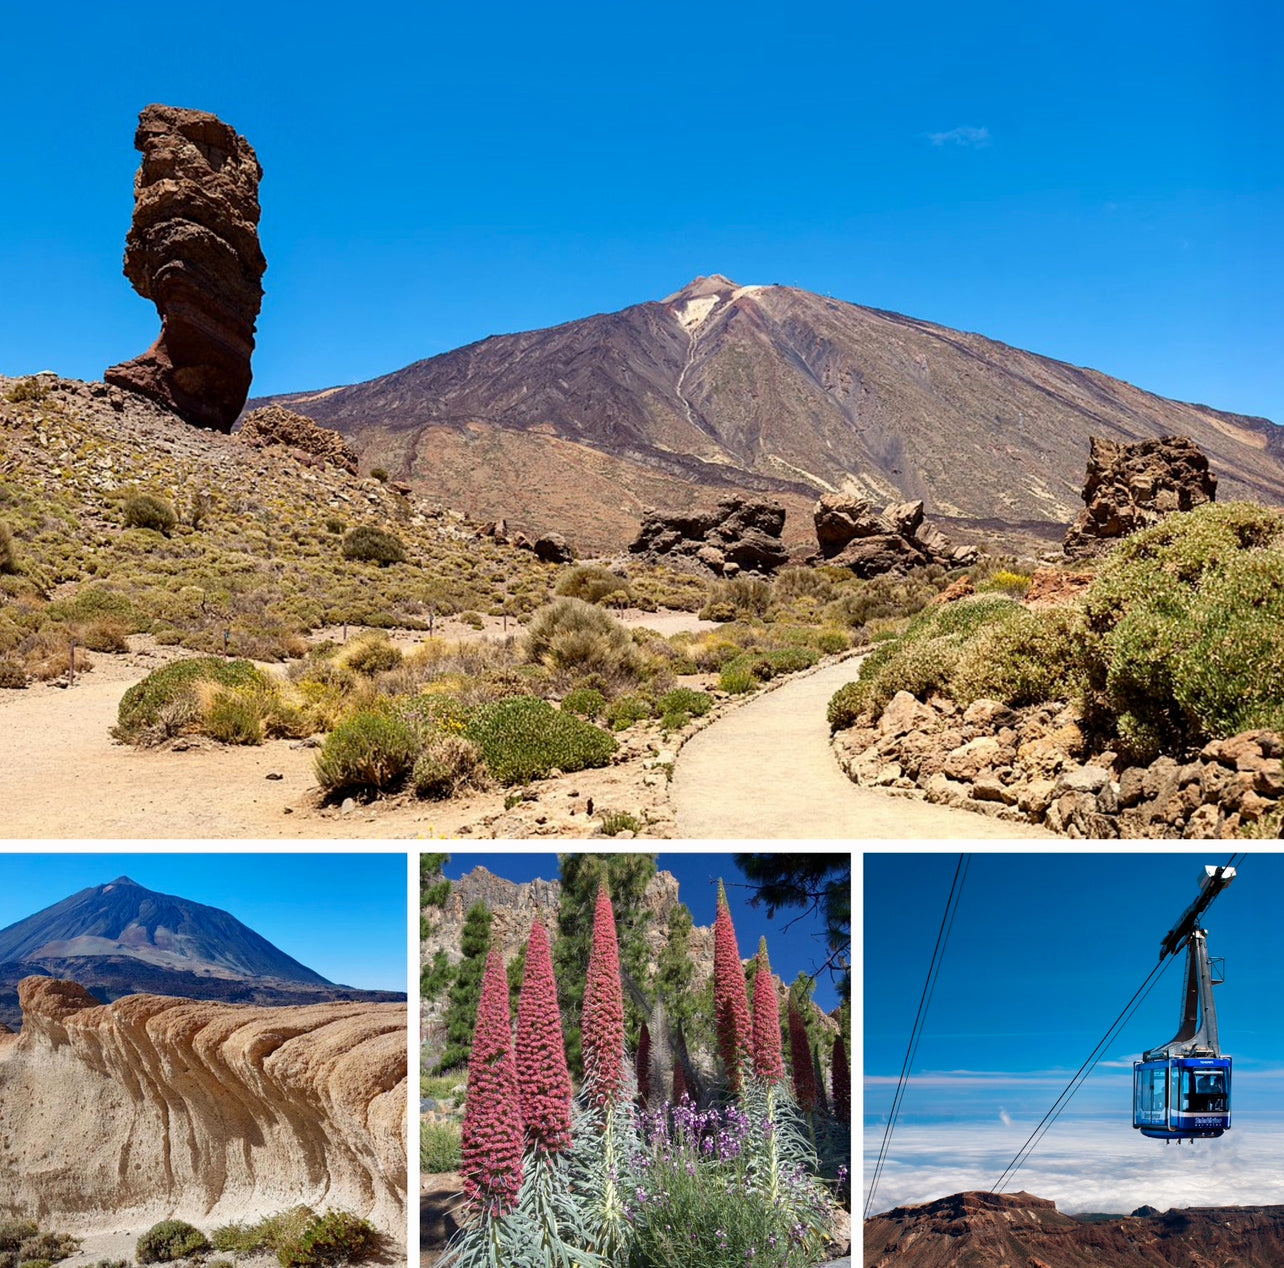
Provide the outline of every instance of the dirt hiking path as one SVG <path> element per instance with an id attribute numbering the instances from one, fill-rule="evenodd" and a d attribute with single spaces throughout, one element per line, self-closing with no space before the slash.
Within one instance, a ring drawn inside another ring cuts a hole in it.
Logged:
<path id="1" fill-rule="evenodd" d="M 830 748 L 826 709 L 830 698 L 841 685 L 856 678 L 858 661 L 849 659 L 800 676 L 733 711 L 693 737 L 680 749 L 671 790 L 681 839 L 968 839 L 1051 838 L 1051 834 L 1033 825 L 1015 824 L 856 786 L 841 772 Z"/>

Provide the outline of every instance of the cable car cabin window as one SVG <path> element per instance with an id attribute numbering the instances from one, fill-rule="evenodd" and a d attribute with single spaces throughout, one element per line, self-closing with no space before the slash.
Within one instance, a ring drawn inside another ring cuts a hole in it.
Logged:
<path id="1" fill-rule="evenodd" d="M 1167 1111 L 1167 1067 L 1141 1069 L 1136 1080 L 1136 1118 L 1148 1122 L 1165 1122 Z"/>
<path id="2" fill-rule="evenodd" d="M 1226 1095 L 1225 1078 L 1222 1071 L 1194 1071 L 1187 1069 L 1181 1071 L 1180 1104 L 1182 1112 L 1200 1114 L 1226 1111 Z"/>

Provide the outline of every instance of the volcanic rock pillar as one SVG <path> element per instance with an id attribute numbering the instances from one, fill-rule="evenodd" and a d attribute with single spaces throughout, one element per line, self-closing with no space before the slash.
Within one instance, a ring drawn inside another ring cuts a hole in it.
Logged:
<path id="1" fill-rule="evenodd" d="M 135 208 L 124 257 L 124 272 L 139 294 L 154 301 L 163 324 L 158 339 L 144 355 L 106 370 L 105 381 L 142 394 L 171 409 L 191 424 L 229 433 L 249 394 L 255 325 L 263 294 L 261 278 L 267 266 L 258 240 L 260 166 L 251 145 L 212 113 L 153 104 L 142 112 L 134 144 L 143 156 L 135 181 Z"/>

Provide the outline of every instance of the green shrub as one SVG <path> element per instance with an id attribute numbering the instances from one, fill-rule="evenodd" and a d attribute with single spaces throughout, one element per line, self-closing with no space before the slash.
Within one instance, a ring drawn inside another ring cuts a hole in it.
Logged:
<path id="1" fill-rule="evenodd" d="M 603 609 L 579 599 L 563 597 L 536 612 L 528 626 L 525 655 L 529 661 L 539 663 L 556 672 L 580 676 L 596 673 L 610 683 L 636 681 L 645 669 L 645 657 L 622 624 Z"/>
<path id="2" fill-rule="evenodd" d="M 664 694 L 657 703 L 662 714 L 681 710 L 693 716 L 704 716 L 713 706 L 713 698 L 705 692 L 683 687 L 678 687 Z"/>
<path id="3" fill-rule="evenodd" d="M 830 699 L 827 709 L 827 719 L 831 733 L 852 727 L 866 707 L 865 701 L 867 693 L 863 691 L 859 681 L 851 681 L 840 687 Z"/>
<path id="4" fill-rule="evenodd" d="M 331 1210 L 314 1217 L 306 1226 L 295 1245 L 278 1247 L 278 1258 L 283 1268 L 358 1262 L 371 1256 L 378 1247 L 379 1237 L 374 1227 L 367 1221 L 345 1211 Z"/>
<path id="5" fill-rule="evenodd" d="M 454 1172 L 459 1170 L 461 1159 L 460 1129 L 457 1124 L 443 1122 L 435 1123 L 424 1122 L 420 1127 L 420 1168 L 424 1174 Z"/>
<path id="6" fill-rule="evenodd" d="M 725 581 L 716 581 L 709 584 L 707 602 L 698 615 L 701 619 L 722 621 L 733 620 L 741 616 L 761 618 L 765 616 L 772 602 L 773 592 L 771 583 L 757 577 L 736 577 Z"/>
<path id="7" fill-rule="evenodd" d="M 1008 620 L 980 628 L 963 646 L 948 683 L 949 695 L 965 706 L 978 698 L 994 699 L 1015 707 L 1055 700 L 1065 701 L 1081 694 L 1084 675 L 1083 661 L 1085 628 L 1082 614 L 1075 608 L 1056 608 L 1023 612 Z"/>
<path id="8" fill-rule="evenodd" d="M 459 620 L 473 629 L 479 631 L 484 629 L 485 624 L 484 617 L 478 612 L 469 610 L 460 613 Z"/>
<path id="9" fill-rule="evenodd" d="M 603 730 L 570 714 L 555 709 L 546 701 L 532 697 L 512 697 L 478 708 L 468 724 L 467 735 L 480 749 L 491 775 L 506 786 L 546 776 L 553 768 L 569 772 L 607 764 L 617 747 L 615 740 Z"/>
<path id="10" fill-rule="evenodd" d="M 419 749 L 419 740 L 415 728 L 391 712 L 363 709 L 350 714 L 329 734 L 315 760 L 314 767 L 318 782 L 329 796 L 348 791 L 386 790 L 401 780 L 413 766 Z"/>
<path id="11" fill-rule="evenodd" d="M 265 675 L 249 661 L 202 657 L 177 661 L 150 674 L 125 692 L 118 708 L 118 719 L 114 734 L 126 742 L 137 743 L 155 728 L 168 729 L 167 721 L 177 715 L 191 724 L 198 716 L 195 699 L 196 683 L 207 682 L 231 688 L 246 687 L 269 691 L 270 685 Z"/>
<path id="12" fill-rule="evenodd" d="M 1015 598 L 1023 598 L 1029 589 L 1032 579 L 1030 574 L 1004 568 L 993 573 L 976 585 L 976 593 L 1000 593 Z"/>
<path id="13" fill-rule="evenodd" d="M 166 535 L 175 527 L 178 521 L 173 506 L 163 498 L 149 494 L 137 494 L 126 499 L 123 509 L 125 526 L 156 531 Z"/>
<path id="14" fill-rule="evenodd" d="M 8 526 L 0 521 L 0 575 L 16 575 L 20 571 L 12 534 Z"/>
<path id="15" fill-rule="evenodd" d="M 738 657 L 722 667 L 719 676 L 719 686 L 722 691 L 732 695 L 743 694 L 755 690 L 760 684 L 745 661 Z"/>
<path id="16" fill-rule="evenodd" d="M 377 481 L 381 483 L 386 483 L 389 478 L 389 474 L 386 468 L 379 466 L 370 469 L 370 476 Z"/>
<path id="17" fill-rule="evenodd" d="M 339 663 L 356 672 L 370 676 L 393 669 L 403 662 L 403 652 L 390 640 L 384 631 L 370 631 L 359 635 L 350 641 L 340 654 Z"/>
<path id="18" fill-rule="evenodd" d="M 201 1231 L 185 1221 L 173 1219 L 157 1223 L 139 1238 L 136 1248 L 136 1258 L 142 1264 L 170 1262 L 210 1249 L 210 1243 Z"/>
<path id="19" fill-rule="evenodd" d="M 362 525 L 349 531 L 342 539 L 342 555 L 351 560 L 376 563 L 382 566 L 405 561 L 407 556 L 402 542 L 397 536 L 373 525 Z"/>
<path id="20" fill-rule="evenodd" d="M 266 736 L 263 693 L 255 687 L 219 690 L 204 713 L 201 726 L 202 731 L 222 743 L 244 745 L 260 745 Z"/>
<path id="21" fill-rule="evenodd" d="M 600 717 L 605 709 L 607 703 L 604 694 L 595 688 L 584 687 L 575 689 L 567 693 L 562 702 L 562 709 L 590 720 Z"/>
<path id="22" fill-rule="evenodd" d="M 627 580 L 615 573 L 597 564 L 576 564 L 559 576 L 553 591 L 558 596 L 575 598 L 591 603 L 599 603 L 622 592 L 627 600 L 629 593 Z"/>
<path id="23" fill-rule="evenodd" d="M 414 762 L 411 779 L 416 795 L 422 798 L 449 798 L 464 788 L 477 783 L 481 776 L 481 759 L 477 747 L 463 736 L 446 733 L 431 738 Z"/>
<path id="24" fill-rule="evenodd" d="M 44 400 L 48 394 L 48 387 L 36 377 L 27 377 L 16 382 L 6 391 L 6 399 L 12 403 L 40 402 Z"/>
<path id="25" fill-rule="evenodd" d="M 604 835 L 613 837 L 625 831 L 636 833 L 641 831 L 644 825 L 637 817 L 628 812 L 618 811 L 606 811 L 601 814 L 601 827 Z"/>
<path id="26" fill-rule="evenodd" d="M 25 1242 L 37 1236 L 39 1231 L 38 1226 L 34 1221 L 22 1218 L 0 1220 L 0 1251 L 16 1250 Z"/>
<path id="27" fill-rule="evenodd" d="M 619 697 L 608 705 L 605 718 L 612 731 L 621 731 L 639 721 L 656 717 L 655 703 L 650 696 L 642 693 L 629 693 Z"/>
<path id="28" fill-rule="evenodd" d="M 300 1205 L 268 1216 L 251 1225 L 232 1224 L 213 1229 L 211 1239 L 215 1249 L 233 1254 L 250 1255 L 271 1251 L 280 1255 L 283 1250 L 297 1247 L 305 1230 L 316 1217 L 310 1207 Z"/>
<path id="29" fill-rule="evenodd" d="M 47 1258 L 42 1258 L 24 1259 L 19 1256 L 14 1258 L 18 1268 L 53 1268 L 54 1261 Z"/>

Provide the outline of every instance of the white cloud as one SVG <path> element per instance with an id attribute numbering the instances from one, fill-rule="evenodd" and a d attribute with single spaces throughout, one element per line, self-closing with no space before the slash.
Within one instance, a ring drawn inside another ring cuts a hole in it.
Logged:
<path id="1" fill-rule="evenodd" d="M 991 137 L 987 127 L 977 127 L 965 125 L 943 132 L 925 134 L 932 145 L 938 148 L 950 144 L 965 148 L 983 148 L 991 145 Z"/>
<path id="2" fill-rule="evenodd" d="M 1010 1128 L 1012 1125 L 1012 1121 L 1011 1117 L 1007 1112 L 1005 1108 L 1001 1106 L 999 1110 L 999 1119 L 1005 1128 Z"/>
<path id="3" fill-rule="evenodd" d="M 1023 1191 L 1055 1201 L 1060 1211 L 1127 1213 L 1146 1203 L 1162 1210 L 1172 1207 L 1284 1203 L 1284 1172 L 1278 1162 L 1284 1154 L 1284 1118 L 1260 1116 L 1234 1127 L 1221 1138 L 1178 1145 L 1145 1138 L 1132 1129 L 1126 1116 L 1056 1123 L 1014 1177 L 1005 1182 L 1004 1191 Z M 1032 1124 L 1009 1125 L 1006 1115 L 1001 1126 L 994 1122 L 897 1127 L 873 1207 L 878 1213 L 899 1205 L 922 1203 L 965 1190 L 989 1190 L 1029 1136 Z M 867 1186 L 881 1139 L 881 1130 L 869 1133 L 865 1143 L 865 1182 Z"/>

